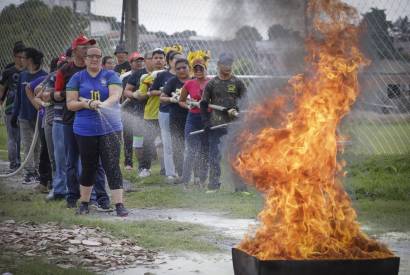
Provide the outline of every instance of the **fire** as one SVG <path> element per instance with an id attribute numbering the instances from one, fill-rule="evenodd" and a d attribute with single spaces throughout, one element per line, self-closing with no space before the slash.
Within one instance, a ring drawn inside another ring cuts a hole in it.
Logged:
<path id="1" fill-rule="evenodd" d="M 360 67 L 369 63 L 358 48 L 359 30 L 357 26 L 359 18 L 355 9 L 337 0 L 310 0 L 309 11 L 312 15 L 313 33 L 306 43 L 307 53 L 306 62 L 309 66 L 304 75 L 294 76 L 289 82 L 288 90 L 292 91 L 293 111 L 285 114 L 280 111 L 289 105 L 286 97 L 278 98 L 254 109 L 246 118 L 247 125 L 264 124 L 264 127 L 256 131 L 245 130 L 236 138 L 240 148 L 232 163 L 233 168 L 248 182 L 265 194 L 265 206 L 259 215 L 261 224 L 254 236 L 248 236 L 240 243 L 239 248 L 260 259 L 298 259 L 385 258 L 394 256 L 386 247 L 369 238 L 360 230 L 355 211 L 347 194 L 342 187 L 343 163 L 337 160 L 337 126 L 354 102 L 359 92 L 358 73 Z M 276 127 L 271 126 L 276 122 L 278 117 L 284 120 Z"/>

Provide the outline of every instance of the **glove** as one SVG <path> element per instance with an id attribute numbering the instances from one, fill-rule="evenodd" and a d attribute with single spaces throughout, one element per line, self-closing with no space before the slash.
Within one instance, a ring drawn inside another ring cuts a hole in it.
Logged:
<path id="1" fill-rule="evenodd" d="M 47 107 L 51 106 L 51 103 L 42 101 L 41 104 L 42 107 Z"/>
<path id="2" fill-rule="evenodd" d="M 238 111 L 234 108 L 231 108 L 227 110 L 227 112 L 230 118 L 235 118 L 239 115 Z"/>
<path id="3" fill-rule="evenodd" d="M 10 123 L 13 128 L 18 128 L 18 117 L 13 115 L 11 118 Z"/>
<path id="4" fill-rule="evenodd" d="M 195 108 L 196 107 L 194 101 L 190 100 L 189 99 L 186 103 L 188 108 L 191 109 Z"/>

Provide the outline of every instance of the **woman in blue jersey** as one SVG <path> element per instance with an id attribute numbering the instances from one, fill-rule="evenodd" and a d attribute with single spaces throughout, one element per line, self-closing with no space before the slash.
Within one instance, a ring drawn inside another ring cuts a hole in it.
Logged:
<path id="1" fill-rule="evenodd" d="M 79 148 L 82 166 L 82 170 L 80 178 L 80 198 L 81 204 L 77 212 L 79 214 L 86 214 L 89 212 L 88 205 L 90 198 L 92 187 L 96 177 L 98 161 L 100 158 L 107 177 L 108 183 L 112 193 L 112 200 L 115 204 L 116 210 L 118 216 L 127 216 L 128 212 L 123 205 L 123 193 L 122 176 L 119 165 L 120 151 L 120 144 L 122 127 L 119 100 L 122 92 L 122 86 L 121 81 L 114 71 L 106 70 L 101 68 L 102 51 L 97 47 L 92 47 L 87 50 L 86 63 L 86 69 L 75 74 L 70 80 L 66 87 L 67 97 L 67 106 L 69 110 L 76 112 L 73 128 Z"/>

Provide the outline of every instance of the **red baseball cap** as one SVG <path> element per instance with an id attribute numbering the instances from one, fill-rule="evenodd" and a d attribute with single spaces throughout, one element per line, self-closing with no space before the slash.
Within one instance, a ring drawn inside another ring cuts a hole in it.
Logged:
<path id="1" fill-rule="evenodd" d="M 134 53 L 133 51 L 129 57 L 129 62 L 131 62 L 136 59 L 143 59 L 144 61 L 144 58 L 139 52 L 135 51 Z"/>
<path id="2" fill-rule="evenodd" d="M 74 50 L 77 46 L 82 45 L 94 45 L 96 44 L 96 40 L 87 38 L 86 36 L 81 34 L 73 40 L 71 47 Z"/>

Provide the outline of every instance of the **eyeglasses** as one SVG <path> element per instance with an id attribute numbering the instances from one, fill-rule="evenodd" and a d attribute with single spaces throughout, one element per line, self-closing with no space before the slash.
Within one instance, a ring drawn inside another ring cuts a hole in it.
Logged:
<path id="1" fill-rule="evenodd" d="M 138 59 L 134 59 L 130 62 L 139 62 L 141 63 L 145 60 L 140 58 Z"/>
<path id="2" fill-rule="evenodd" d="M 98 59 L 102 58 L 102 55 L 87 55 L 87 58 L 93 59 L 96 58 L 94 59 Z"/>
<path id="3" fill-rule="evenodd" d="M 179 67 L 175 68 L 176 71 L 185 70 L 187 69 L 187 66 L 181 66 L 183 67 Z"/>

